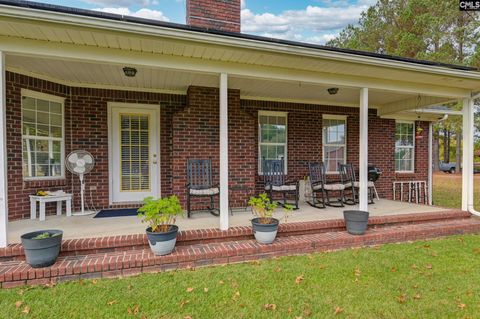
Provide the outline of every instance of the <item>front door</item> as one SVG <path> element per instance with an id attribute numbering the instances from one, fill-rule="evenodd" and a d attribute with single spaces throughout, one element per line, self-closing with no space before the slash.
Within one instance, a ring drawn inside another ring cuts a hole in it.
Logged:
<path id="1" fill-rule="evenodd" d="M 132 105 L 114 105 L 111 109 L 111 143 L 110 160 L 112 164 L 110 173 L 112 185 L 111 190 L 111 198 L 113 203 L 130 202 L 137 202 L 142 201 L 145 197 L 150 196 L 158 197 L 160 194 L 160 169 L 158 145 L 159 144 L 158 123 L 160 122 L 158 109 L 148 107 L 143 108 L 134 104 Z"/>

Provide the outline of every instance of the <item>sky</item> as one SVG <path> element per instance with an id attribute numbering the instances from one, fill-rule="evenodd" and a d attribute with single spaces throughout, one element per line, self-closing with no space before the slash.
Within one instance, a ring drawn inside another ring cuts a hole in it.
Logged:
<path id="1" fill-rule="evenodd" d="M 242 32 L 257 35 L 319 44 L 323 44 L 334 37 L 349 23 L 356 24 L 362 12 L 370 6 L 376 3 L 377 0 L 242 0 Z M 56 0 L 41 0 L 47 3 L 127 15 L 185 24 L 185 0 Z"/>

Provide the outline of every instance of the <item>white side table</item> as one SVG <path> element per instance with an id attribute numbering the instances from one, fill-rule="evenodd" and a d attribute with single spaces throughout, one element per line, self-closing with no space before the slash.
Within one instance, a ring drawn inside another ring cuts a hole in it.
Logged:
<path id="1" fill-rule="evenodd" d="M 62 202 L 65 201 L 66 203 L 66 216 L 71 217 L 71 206 L 72 194 L 65 194 L 67 193 L 59 195 L 50 195 L 44 196 L 30 195 L 31 213 L 31 219 L 36 219 L 37 203 L 38 201 L 40 207 L 39 218 L 40 222 L 45 220 L 45 203 L 50 202 L 57 202 L 57 215 L 62 215 Z"/>

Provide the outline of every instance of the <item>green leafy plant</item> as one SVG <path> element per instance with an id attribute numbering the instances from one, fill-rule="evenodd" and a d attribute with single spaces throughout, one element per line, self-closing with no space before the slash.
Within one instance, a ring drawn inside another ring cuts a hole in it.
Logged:
<path id="1" fill-rule="evenodd" d="M 269 224 L 273 216 L 273 213 L 278 206 L 277 202 L 271 202 L 266 193 L 262 193 L 257 196 L 251 197 L 248 202 L 248 204 L 252 209 L 253 214 L 259 217 L 259 222 L 262 224 Z M 291 205 L 288 204 L 283 206 L 285 214 L 284 217 L 285 221 L 287 220 L 289 213 L 295 208 Z"/>
<path id="2" fill-rule="evenodd" d="M 32 238 L 36 240 L 49 238 L 58 236 L 61 234 L 59 233 L 53 233 L 53 234 L 48 232 L 44 232 Z"/>
<path id="3" fill-rule="evenodd" d="M 143 200 L 143 206 L 138 209 L 139 214 L 138 215 L 144 223 L 148 223 L 151 228 L 151 232 L 167 232 L 169 229 L 169 225 L 174 224 L 177 216 L 183 214 L 183 210 L 180 204 L 178 197 L 174 195 L 162 198 L 155 199 L 152 197 L 148 197 Z"/>

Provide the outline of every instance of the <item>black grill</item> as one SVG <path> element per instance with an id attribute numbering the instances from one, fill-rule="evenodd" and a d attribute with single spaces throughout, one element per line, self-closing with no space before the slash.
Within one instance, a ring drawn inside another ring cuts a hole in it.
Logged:
<path id="1" fill-rule="evenodd" d="M 380 169 L 379 168 L 375 166 L 370 164 L 368 167 L 368 180 L 374 182 L 376 182 L 379 178 L 382 173 Z"/>

